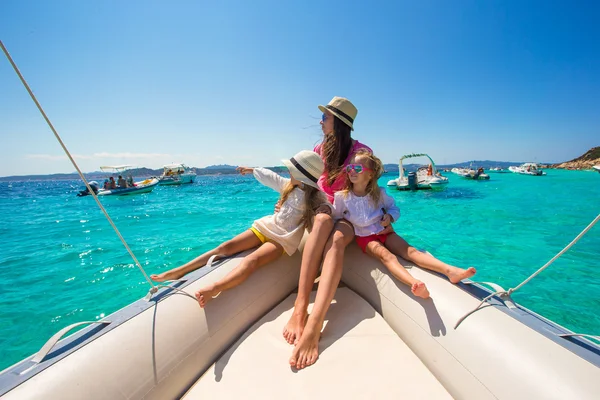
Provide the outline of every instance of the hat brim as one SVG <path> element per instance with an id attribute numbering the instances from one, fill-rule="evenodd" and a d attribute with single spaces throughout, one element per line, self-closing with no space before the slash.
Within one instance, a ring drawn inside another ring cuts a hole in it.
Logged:
<path id="1" fill-rule="evenodd" d="M 320 189 L 317 183 L 314 182 L 307 177 L 302 173 L 288 160 L 281 160 L 282 162 L 287 168 L 292 176 L 297 180 L 303 183 L 313 187 L 317 189 Z"/>
<path id="2" fill-rule="evenodd" d="M 335 111 L 328 109 L 325 107 L 321 105 L 318 106 L 318 107 L 321 112 L 325 113 L 326 111 L 334 115 L 350 127 L 352 131 L 354 130 L 353 125 L 351 122 L 344 117 L 335 112 Z"/>

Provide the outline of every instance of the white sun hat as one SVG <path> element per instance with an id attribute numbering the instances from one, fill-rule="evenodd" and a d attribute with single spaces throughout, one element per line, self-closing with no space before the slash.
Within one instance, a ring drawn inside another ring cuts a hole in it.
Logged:
<path id="1" fill-rule="evenodd" d="M 287 167 L 293 177 L 297 180 L 305 184 L 309 185 L 318 189 L 319 187 L 317 183 L 319 178 L 323 173 L 324 169 L 324 165 L 323 161 L 319 155 L 313 151 L 303 150 L 298 153 L 288 160 L 282 160 L 283 164 Z"/>

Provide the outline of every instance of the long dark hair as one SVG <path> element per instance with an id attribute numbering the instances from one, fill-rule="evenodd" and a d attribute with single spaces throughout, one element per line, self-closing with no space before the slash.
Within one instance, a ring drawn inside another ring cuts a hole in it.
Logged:
<path id="1" fill-rule="evenodd" d="M 326 135 L 323 141 L 321 149 L 321 154 L 324 159 L 325 168 L 325 172 L 327 172 L 327 183 L 330 187 L 342 172 L 342 167 L 344 162 L 348 156 L 352 147 L 351 128 L 344 122 L 334 115 L 334 131 L 332 134 Z"/>

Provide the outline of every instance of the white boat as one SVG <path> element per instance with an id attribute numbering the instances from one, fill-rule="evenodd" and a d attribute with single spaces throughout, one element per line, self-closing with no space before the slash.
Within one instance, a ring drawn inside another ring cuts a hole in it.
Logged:
<path id="1" fill-rule="evenodd" d="M 514 173 L 529 175 L 538 176 L 546 175 L 547 174 L 543 171 L 542 171 L 538 164 L 534 163 L 525 163 L 519 166 L 511 166 L 510 165 L 509 170 Z"/>
<path id="2" fill-rule="evenodd" d="M 597 399 L 600 392 L 600 346 L 514 303 L 510 297 L 492 297 L 486 304 L 455 327 L 458 320 L 492 292 L 477 283 L 453 285 L 440 276 L 405 263 L 413 276 L 427 285 L 432 298 L 425 300 L 412 296 L 409 289 L 390 275 L 381 263 L 363 254 L 354 243 L 346 251 L 342 281 L 329 310 L 319 346 L 320 356 L 316 364 L 298 372 L 293 371 L 287 363 L 293 347 L 285 342 L 280 332 L 292 313 L 299 273 L 300 255 L 286 256 L 260 269 L 241 285 L 224 293 L 201 309 L 191 295 L 201 287 L 214 282 L 232 270 L 246 253 L 197 270 L 172 285 L 178 289 L 163 288 L 148 300 L 142 299 L 59 341 L 64 332 L 58 333 L 36 354 L 0 372 L 0 396 L 3 400 L 50 399 L 184 399 L 288 398 L 341 399 L 393 399 L 408 398 L 431 399 Z"/>
<path id="3" fill-rule="evenodd" d="M 157 186 L 159 182 L 157 178 L 148 178 L 137 182 L 133 182 L 133 178 L 131 176 L 129 182 L 126 187 L 119 187 L 112 189 L 108 189 L 100 188 L 97 193 L 98 196 L 121 196 L 148 193 L 152 191 Z M 100 169 L 104 172 L 108 172 L 112 174 L 124 176 L 124 180 L 129 180 L 123 175 L 126 175 L 127 171 L 133 169 L 133 167 L 129 165 L 121 165 L 119 166 L 101 166 Z"/>
<path id="4" fill-rule="evenodd" d="M 507 173 L 509 172 L 505 169 L 500 167 L 493 167 L 488 170 L 489 172 L 500 173 Z"/>
<path id="5" fill-rule="evenodd" d="M 399 177 L 388 181 L 387 186 L 395 187 L 399 190 L 443 189 L 448 183 L 448 178 L 444 177 L 437 169 L 435 163 L 428 154 L 421 153 L 419 154 L 412 154 L 401 156 L 399 163 Z M 431 167 L 431 172 L 428 171 L 429 166 L 425 166 L 418 168 L 417 172 L 406 173 L 403 166 L 403 160 L 415 157 L 426 157 L 429 159 Z"/>
<path id="6" fill-rule="evenodd" d="M 184 164 L 171 164 L 163 166 L 163 174 L 158 178 L 160 185 L 175 185 L 193 183 L 197 175 L 195 171 Z"/>
<path id="7" fill-rule="evenodd" d="M 600 165 L 596 165 L 596 166 L 591 167 L 598 172 L 600 173 Z"/>
<path id="8" fill-rule="evenodd" d="M 476 180 L 488 180 L 490 179 L 489 175 L 484 172 L 483 168 L 476 169 L 470 168 L 454 168 L 450 171 L 467 179 Z"/>

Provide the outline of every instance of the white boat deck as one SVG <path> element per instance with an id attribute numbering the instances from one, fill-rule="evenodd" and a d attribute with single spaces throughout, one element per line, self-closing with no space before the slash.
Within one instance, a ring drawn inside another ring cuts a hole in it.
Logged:
<path id="1" fill-rule="evenodd" d="M 368 398 L 383 399 L 452 399 L 450 395 L 421 361 L 367 302 L 348 288 L 339 288 L 328 313 L 320 344 L 320 357 L 316 364 L 299 371 L 289 367 L 288 360 L 294 347 L 286 343 L 282 336 L 282 330 L 291 315 L 295 295 L 291 295 L 250 328 L 235 344 L 210 367 L 183 398 L 187 400 L 212 398 L 225 399 L 256 398 L 314 399 L 364 399 Z"/>

